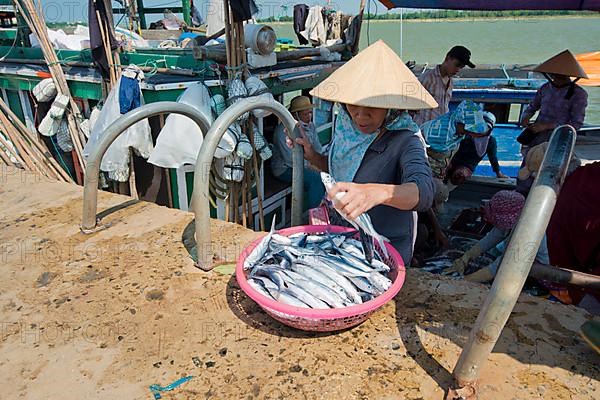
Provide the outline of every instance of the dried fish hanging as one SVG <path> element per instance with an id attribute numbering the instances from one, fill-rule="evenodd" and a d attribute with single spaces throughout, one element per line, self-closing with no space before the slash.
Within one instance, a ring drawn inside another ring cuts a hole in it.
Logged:
<path id="1" fill-rule="evenodd" d="M 258 196 L 257 202 L 260 219 L 260 226 L 264 231 L 264 219 L 261 194 L 259 159 L 264 160 L 270 158 L 272 154 L 271 149 L 259 130 L 255 127 L 251 120 L 250 115 L 260 118 L 270 114 L 265 110 L 254 110 L 244 113 L 228 130 L 238 138 L 235 152 L 224 159 L 223 174 L 223 185 L 228 187 L 228 192 L 226 198 L 226 220 L 238 222 L 240 215 L 243 226 L 253 226 L 253 216 L 252 197 L 254 187 Z M 262 80 L 250 76 L 246 64 L 246 53 L 243 22 L 235 22 L 230 7 L 229 0 L 224 0 L 224 8 L 228 81 L 226 104 L 230 106 L 250 95 L 255 96 L 273 97 Z M 225 101 L 217 95 L 212 98 L 212 110 L 218 115 L 222 112 Z"/>

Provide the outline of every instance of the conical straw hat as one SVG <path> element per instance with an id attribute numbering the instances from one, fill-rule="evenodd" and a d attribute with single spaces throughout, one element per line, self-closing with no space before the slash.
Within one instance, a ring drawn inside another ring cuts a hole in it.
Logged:
<path id="1" fill-rule="evenodd" d="M 361 106 L 391 109 L 405 109 L 410 110 L 436 108 L 438 104 L 394 51 L 381 40 L 379 40 L 358 54 L 310 91 L 311 95 L 330 101 Z"/>
<path id="2" fill-rule="evenodd" d="M 578 62 L 573 54 L 568 50 L 564 50 L 564 51 L 552 57 L 534 68 L 534 71 L 545 73 L 549 73 L 582 78 L 588 78 L 586 73 Z"/>

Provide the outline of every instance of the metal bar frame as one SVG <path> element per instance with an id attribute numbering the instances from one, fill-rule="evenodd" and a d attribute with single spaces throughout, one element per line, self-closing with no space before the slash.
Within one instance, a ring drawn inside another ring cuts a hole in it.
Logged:
<path id="1" fill-rule="evenodd" d="M 205 137 L 196 161 L 194 176 L 194 188 L 192 196 L 191 206 L 195 216 L 195 228 L 197 249 L 197 267 L 209 272 L 213 267 L 213 249 L 211 239 L 209 197 L 209 179 L 213 158 L 218 145 L 222 137 L 230 125 L 236 121 L 241 115 L 254 109 L 263 109 L 273 112 L 282 122 L 289 136 L 293 141 L 297 138 L 295 130 L 296 122 L 289 111 L 280 103 L 271 98 L 265 98 L 261 96 L 256 96 L 243 99 L 230 106 L 218 117 Z M 292 183 L 292 216 L 291 221 L 292 225 L 298 225 L 302 222 L 304 166 L 303 146 L 294 146 L 292 153 L 293 174 Z"/>
<path id="2" fill-rule="evenodd" d="M 189 117 L 198 125 L 202 132 L 209 132 L 210 126 L 210 121 L 199 111 L 193 107 L 182 103 L 172 102 L 157 102 L 148 104 L 135 109 L 120 117 L 109 127 L 95 150 L 89 157 L 87 166 L 85 172 L 83 202 L 83 210 L 81 227 L 81 231 L 85 233 L 90 233 L 95 231 L 97 226 L 97 204 L 98 180 L 101 162 L 104 155 L 112 143 L 131 126 L 140 121 L 150 117 L 166 113 L 180 114 Z"/>
<path id="3" fill-rule="evenodd" d="M 453 372 L 457 386 L 461 390 L 467 389 L 464 393 L 470 393 L 466 398 L 476 398 L 476 382 L 483 366 L 494 347 L 515 305 L 528 276 L 553 211 L 561 187 L 565 178 L 576 141 L 576 130 L 568 125 L 561 125 L 554 130 L 538 174 L 530 192 L 521 215 L 512 235 L 489 294 L 481 310 L 465 347 L 462 352 Z"/>

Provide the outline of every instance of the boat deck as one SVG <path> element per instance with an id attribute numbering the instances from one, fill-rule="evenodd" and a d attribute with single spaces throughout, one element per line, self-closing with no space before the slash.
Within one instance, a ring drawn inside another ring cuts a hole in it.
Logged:
<path id="1" fill-rule="evenodd" d="M 86 236 L 79 231 L 83 192 L 79 186 L 36 180 L 36 174 L 0 169 L 0 241 L 3 266 L 0 277 L 0 309 L 3 332 L 0 342 L 0 382 L 3 388 L 2 399 L 150 398 L 149 384 L 166 385 L 187 374 L 195 377 L 172 392 L 163 392 L 163 399 L 230 398 L 292 399 L 321 398 L 443 399 L 443 387 L 450 382 L 452 369 L 489 288 L 483 286 L 413 270 L 408 271 L 407 280 L 399 295 L 359 327 L 335 334 L 321 335 L 299 332 L 273 321 L 239 290 L 229 264 L 207 274 L 196 269 L 181 239 L 192 221 L 192 214 L 103 192 L 99 196 L 99 209 L 108 228 Z M 480 379 L 480 398 L 597 399 L 600 395 L 600 357 L 582 341 L 577 329 L 592 316 L 580 309 L 522 295 Z M 233 262 L 245 243 L 260 235 L 240 226 L 212 220 L 215 251 Z"/>

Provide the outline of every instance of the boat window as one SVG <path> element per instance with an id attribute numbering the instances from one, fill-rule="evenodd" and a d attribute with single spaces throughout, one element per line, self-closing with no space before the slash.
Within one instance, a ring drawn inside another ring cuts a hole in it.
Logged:
<path id="1" fill-rule="evenodd" d="M 508 121 L 510 123 L 518 123 L 520 120 L 521 113 L 523 109 L 523 104 L 516 103 L 510 105 L 510 113 Z"/>

